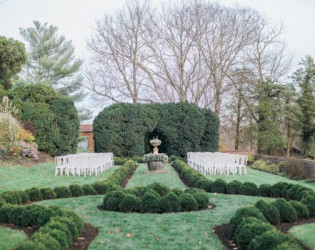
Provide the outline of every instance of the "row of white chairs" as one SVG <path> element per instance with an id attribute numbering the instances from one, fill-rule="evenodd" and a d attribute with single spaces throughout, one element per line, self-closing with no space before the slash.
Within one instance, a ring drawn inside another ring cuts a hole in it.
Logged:
<path id="1" fill-rule="evenodd" d="M 78 154 L 73 154 L 62 156 L 55 157 L 55 175 L 63 175 L 63 173 L 68 176 L 71 175 L 75 176 L 88 175 L 97 175 L 105 171 L 114 165 L 113 157 L 113 153 L 82 153 Z"/>
<path id="2" fill-rule="evenodd" d="M 231 175 L 240 174 L 247 174 L 247 168 L 246 170 L 248 156 L 244 155 L 241 155 L 225 153 L 215 152 L 187 152 L 187 161 L 190 166 L 203 174 L 217 175 L 216 174 L 222 175 L 226 175 L 233 174 Z"/>

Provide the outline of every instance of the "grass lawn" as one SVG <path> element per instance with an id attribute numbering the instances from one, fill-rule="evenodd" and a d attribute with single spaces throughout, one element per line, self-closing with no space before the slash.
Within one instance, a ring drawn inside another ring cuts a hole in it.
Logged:
<path id="1" fill-rule="evenodd" d="M 164 171 L 168 171 L 169 172 L 155 173 L 149 172 L 148 169 L 147 164 L 139 164 L 139 166 L 130 180 L 127 185 L 127 188 L 132 188 L 136 186 L 145 186 L 150 184 L 154 182 L 159 182 L 165 184 L 171 188 L 185 188 L 185 185 L 183 184 L 174 168 L 169 165 L 171 164 L 166 164 L 164 168 Z"/>
<path id="2" fill-rule="evenodd" d="M 298 239 L 311 249 L 315 249 L 315 236 L 314 238 L 315 230 L 315 223 L 310 223 L 312 224 L 303 224 L 305 225 L 296 226 L 290 229 L 289 232 L 292 235 L 296 238 Z"/>
<path id="3" fill-rule="evenodd" d="M 230 182 L 234 180 L 238 180 L 242 182 L 248 181 L 249 182 L 253 182 L 258 185 L 263 184 L 274 184 L 281 181 L 289 183 L 298 184 L 311 188 L 315 191 L 315 185 L 308 184 L 302 181 L 299 181 L 291 180 L 287 178 L 263 172 L 258 170 L 252 169 L 248 167 L 247 170 L 247 175 L 217 175 L 205 175 L 206 178 L 213 180 L 220 178 L 228 182 Z"/>
<path id="4" fill-rule="evenodd" d="M 115 166 L 111 168 L 103 173 L 97 176 L 86 176 L 88 177 L 80 176 L 81 177 L 75 176 L 54 176 L 54 163 L 44 163 L 32 167 L 18 166 L 11 167 L 9 166 L 0 166 L 0 193 L 9 190 L 22 190 L 27 189 L 33 187 L 55 187 L 61 185 L 66 185 L 77 184 L 84 185 L 82 184 L 92 183 L 106 178 L 112 174 L 119 166 Z"/>
<path id="5" fill-rule="evenodd" d="M 217 225 L 228 222 L 238 208 L 248 205 L 254 204 L 260 198 L 247 196 L 219 195 L 209 194 L 210 201 L 217 206 L 212 210 L 206 210 L 188 213 L 151 214 L 125 213 L 103 211 L 97 210 L 97 205 L 102 204 L 103 196 L 89 196 L 65 199 L 51 200 L 43 201 L 38 204 L 45 205 L 57 205 L 63 208 L 68 208 L 80 215 L 85 221 L 99 228 L 100 232 L 96 239 L 91 244 L 89 249 L 190 249 L 225 249 L 220 241 L 212 231 L 212 228 Z"/>
<path id="6" fill-rule="evenodd" d="M 4 250 L 11 249 L 15 246 L 20 242 L 26 239 L 27 237 L 24 233 L 17 230 L 12 230 L 8 228 L 0 226 L 0 250 Z"/>

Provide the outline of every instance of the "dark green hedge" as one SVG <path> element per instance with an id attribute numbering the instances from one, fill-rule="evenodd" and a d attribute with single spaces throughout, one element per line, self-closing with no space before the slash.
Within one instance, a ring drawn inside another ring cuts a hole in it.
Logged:
<path id="1" fill-rule="evenodd" d="M 58 94 L 50 87 L 39 84 L 35 84 L 33 85 L 16 87 L 8 92 L 9 97 L 19 110 L 19 116 L 23 122 L 27 122 L 32 124 L 36 132 L 34 135 L 36 139 L 35 141 L 38 145 L 38 149 L 53 156 L 75 153 L 79 136 L 79 120 L 76 109 L 72 100 Z"/>
<path id="2" fill-rule="evenodd" d="M 218 131 L 219 121 L 216 115 L 209 110 L 199 108 L 196 104 L 184 103 L 152 104 L 133 104 L 119 103 L 106 108 L 95 118 L 93 126 L 96 152 L 112 152 L 117 156 L 131 157 L 134 156 L 140 156 L 150 151 L 149 141 L 153 136 L 157 136 L 163 141 L 160 147 L 160 152 L 170 155 L 185 157 L 188 151 L 218 151 Z"/>

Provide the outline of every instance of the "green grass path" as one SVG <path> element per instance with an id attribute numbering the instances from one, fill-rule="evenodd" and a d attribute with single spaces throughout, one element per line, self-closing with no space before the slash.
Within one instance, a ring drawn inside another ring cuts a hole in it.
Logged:
<path id="1" fill-rule="evenodd" d="M 22 190 L 27 189 L 33 187 L 50 187 L 52 188 L 61 185 L 81 184 L 80 185 L 91 183 L 108 178 L 119 166 L 115 166 L 109 169 L 103 173 L 97 176 L 79 176 L 54 176 L 54 163 L 46 163 L 30 167 L 20 166 L 0 166 L 0 193 L 9 190 Z"/>
<path id="2" fill-rule="evenodd" d="M 24 233 L 17 230 L 12 230 L 8 228 L 4 227 L 0 227 L 0 250 L 4 250 L 11 249 L 18 244 L 27 238 L 27 237 Z"/>
<path id="3" fill-rule="evenodd" d="M 57 205 L 63 208 L 68 208 L 80 215 L 85 221 L 99 228 L 100 232 L 96 239 L 91 244 L 89 249 L 193 249 L 225 249 L 222 245 L 220 241 L 212 231 L 212 228 L 217 225 L 228 222 L 238 208 L 253 204 L 261 198 L 257 197 L 209 194 L 210 201 L 217 206 L 212 210 L 206 210 L 187 213 L 151 214 L 125 213 L 103 211 L 97 210 L 97 205 L 102 204 L 103 196 L 90 196 L 66 199 L 50 200 L 40 202 L 40 204 L 47 205 Z"/>
<path id="4" fill-rule="evenodd" d="M 136 186 L 145 186 L 150 184 L 154 182 L 159 182 L 165 184 L 171 188 L 185 188 L 185 186 L 180 179 L 177 173 L 174 169 L 170 164 L 166 164 L 164 168 L 165 172 L 159 173 L 149 172 L 147 166 L 147 164 L 139 164 L 139 166 L 130 180 L 127 185 L 127 188 L 132 188 Z"/>
<path id="5" fill-rule="evenodd" d="M 289 230 L 289 233 L 299 240 L 305 245 L 311 249 L 315 250 L 315 236 L 314 238 L 315 232 L 315 223 L 309 223 L 311 224 L 306 224 L 294 227 Z"/>

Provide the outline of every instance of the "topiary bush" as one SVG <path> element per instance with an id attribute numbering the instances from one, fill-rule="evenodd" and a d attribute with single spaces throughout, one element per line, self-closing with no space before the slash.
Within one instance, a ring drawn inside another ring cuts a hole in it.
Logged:
<path id="1" fill-rule="evenodd" d="M 130 194 L 126 194 L 122 200 L 121 201 L 119 205 L 119 211 L 124 212 L 138 212 L 140 209 L 140 198 L 139 198 L 134 195 Z"/>
<path id="2" fill-rule="evenodd" d="M 70 185 L 69 188 L 71 193 L 73 197 L 78 197 L 84 195 L 84 192 L 81 186 L 74 184 L 75 185 Z"/>
<path id="3" fill-rule="evenodd" d="M 276 225 L 280 223 L 280 213 L 278 209 L 278 208 L 273 205 L 262 200 L 260 200 L 256 202 L 254 206 L 260 210 L 268 222 L 272 224 Z"/>
<path id="4" fill-rule="evenodd" d="M 14 191 L 7 191 L 1 194 L 1 198 L 7 203 L 12 204 L 21 204 L 22 202 L 22 198 L 20 196 L 18 192 Z"/>
<path id="5" fill-rule="evenodd" d="M 192 195 L 195 199 L 198 205 L 198 209 L 206 209 L 208 205 L 209 201 L 209 198 L 207 193 L 203 190 L 195 188 L 189 188 L 185 190 L 184 193 L 188 193 Z"/>
<path id="6" fill-rule="evenodd" d="M 140 212 L 145 213 L 156 213 L 160 212 L 160 202 L 161 198 L 159 194 L 153 190 L 151 189 L 145 192 L 145 193 L 142 197 L 140 205 Z"/>
<path id="7" fill-rule="evenodd" d="M 114 165 L 122 165 L 126 163 L 129 159 L 130 158 L 118 157 L 114 157 Z"/>
<path id="8" fill-rule="evenodd" d="M 104 198 L 103 203 L 103 207 L 108 210 L 113 211 L 118 211 L 119 209 L 119 205 L 126 195 L 122 190 L 118 190 L 120 191 L 109 191 Z"/>
<path id="9" fill-rule="evenodd" d="M 61 186 L 54 188 L 54 190 L 53 191 L 57 194 L 57 198 L 68 198 L 72 196 L 71 192 L 69 188 L 65 186 Z"/>
<path id="10" fill-rule="evenodd" d="M 30 198 L 27 192 L 23 190 L 18 190 L 20 191 L 15 191 L 21 198 L 21 202 L 22 204 L 26 203 L 30 201 Z"/>
<path id="11" fill-rule="evenodd" d="M 242 195 L 250 195 L 254 196 L 256 194 L 257 190 L 257 185 L 254 183 L 248 182 L 244 182 L 239 188 L 238 193 Z"/>
<path id="12" fill-rule="evenodd" d="M 294 207 L 294 208 L 296 212 L 298 220 L 299 219 L 309 218 L 310 216 L 309 210 L 307 206 L 301 202 L 296 201 L 293 200 L 289 201 L 289 202 L 292 207 Z"/>
<path id="13" fill-rule="evenodd" d="M 198 204 L 196 200 L 193 195 L 192 195 L 188 193 L 183 193 L 179 198 L 181 207 L 183 211 L 192 211 L 197 210 L 198 206 Z"/>
<path id="14" fill-rule="evenodd" d="M 107 181 L 98 181 L 100 182 L 93 183 L 92 186 L 95 191 L 99 194 L 104 194 L 111 190 L 112 189 L 114 185 L 110 183 Z"/>
<path id="15" fill-rule="evenodd" d="M 43 200 L 42 194 L 41 193 L 39 189 L 35 187 L 32 188 L 25 191 L 28 193 L 28 194 L 31 201 L 39 201 Z"/>
<path id="16" fill-rule="evenodd" d="M 307 196 L 304 196 L 301 200 L 302 203 L 306 205 L 309 210 L 309 213 L 311 217 L 315 216 L 315 196 L 309 195 L 305 195 Z"/>
<path id="17" fill-rule="evenodd" d="M 233 181 L 227 184 L 227 194 L 238 194 L 238 191 L 239 187 L 243 184 L 240 181 L 236 180 Z"/>
<path id="18" fill-rule="evenodd" d="M 211 185 L 211 192 L 220 193 L 226 193 L 227 191 L 227 185 L 226 181 L 225 181 L 221 179 L 216 179 Z"/>
<path id="19" fill-rule="evenodd" d="M 162 197 L 164 196 L 170 192 L 170 188 L 164 184 L 156 182 L 155 182 L 151 184 L 147 187 L 153 189 L 155 191 Z"/>
<path id="20" fill-rule="evenodd" d="M 170 191 L 172 192 L 178 196 L 178 197 L 184 192 L 182 190 L 178 188 L 175 188 Z"/>
<path id="21" fill-rule="evenodd" d="M 283 190 L 285 190 L 285 189 L 288 184 L 288 183 L 283 182 L 279 182 L 277 183 L 273 185 L 272 184 L 270 195 L 272 197 L 282 197 Z"/>
<path id="22" fill-rule="evenodd" d="M 256 195 L 257 194 L 258 196 L 269 197 L 270 197 L 271 189 L 271 185 L 269 184 L 261 184 L 257 189 Z"/>
<path id="23" fill-rule="evenodd" d="M 44 245 L 45 247 L 45 249 L 61 249 L 61 246 L 59 242 L 53 237 L 48 234 L 44 234 L 44 233 L 37 232 L 32 236 L 32 240 L 36 242 L 38 242 Z"/>
<path id="24" fill-rule="evenodd" d="M 177 212 L 181 210 L 180 200 L 178 196 L 173 192 L 168 193 L 168 194 L 161 198 L 160 205 L 160 211 L 163 212 Z"/>
<path id="25" fill-rule="evenodd" d="M 290 203 L 283 199 L 277 199 L 277 200 L 271 203 L 273 205 L 277 207 L 280 213 L 280 221 L 283 222 L 293 222 L 297 220 L 297 214 L 294 208 Z"/>
<path id="26" fill-rule="evenodd" d="M 42 193 L 43 200 L 54 199 L 58 198 L 57 197 L 57 194 L 50 188 L 44 188 L 40 189 L 40 191 L 41 195 Z"/>
<path id="27" fill-rule="evenodd" d="M 98 194 L 95 189 L 94 189 L 92 185 L 88 184 L 84 184 L 86 185 L 83 185 L 82 190 L 83 188 L 84 195 L 96 195 Z"/>
<path id="28" fill-rule="evenodd" d="M 52 237 L 54 238 L 59 242 L 61 249 L 68 249 L 68 243 L 66 234 L 62 231 L 57 229 L 52 229 L 52 230 L 47 227 L 44 227 L 40 228 L 39 232 L 48 234 Z"/>
<path id="29" fill-rule="evenodd" d="M 12 208 L 11 208 L 9 213 L 7 214 L 8 218 L 8 222 L 16 225 L 21 225 L 22 218 L 24 209 L 26 208 L 22 206 L 16 206 Z M 2 212 L 1 209 L 0 212 Z"/>

